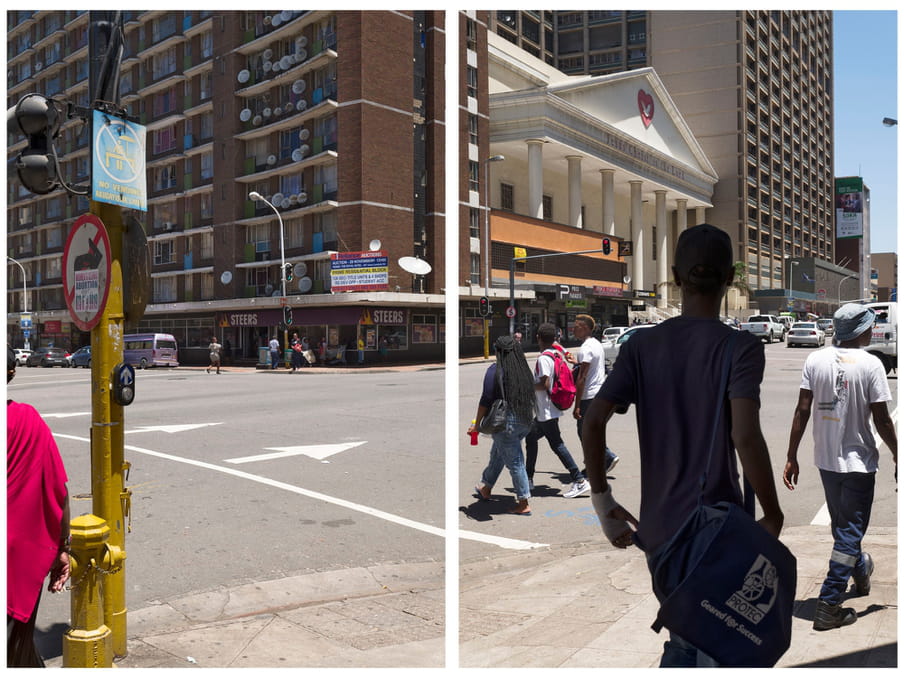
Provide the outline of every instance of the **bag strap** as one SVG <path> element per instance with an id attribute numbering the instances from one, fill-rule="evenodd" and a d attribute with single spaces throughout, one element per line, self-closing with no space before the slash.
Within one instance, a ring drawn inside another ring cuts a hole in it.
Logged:
<path id="1" fill-rule="evenodd" d="M 547 393 L 550 393 L 552 388 L 554 387 L 557 381 L 557 362 L 558 352 L 553 349 L 547 349 L 540 354 L 545 355 L 549 357 L 553 360 L 553 364 L 552 379 L 547 389 Z"/>
<path id="2" fill-rule="evenodd" d="M 717 434 L 727 393 L 727 388 L 732 357 L 733 357 L 734 347 L 738 332 L 733 330 L 726 347 L 722 365 L 720 380 L 718 403 L 713 421 L 712 434 L 710 440 L 707 461 L 701 479 L 701 485 L 699 503 L 702 503 L 707 477 L 716 441 Z"/>

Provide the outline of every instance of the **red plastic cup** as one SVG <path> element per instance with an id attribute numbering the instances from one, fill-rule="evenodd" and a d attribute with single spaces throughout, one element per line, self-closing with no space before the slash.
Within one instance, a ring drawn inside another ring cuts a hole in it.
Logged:
<path id="1" fill-rule="evenodd" d="M 470 443 L 473 447 L 474 446 L 478 445 L 478 440 L 479 432 L 475 430 L 470 433 Z"/>

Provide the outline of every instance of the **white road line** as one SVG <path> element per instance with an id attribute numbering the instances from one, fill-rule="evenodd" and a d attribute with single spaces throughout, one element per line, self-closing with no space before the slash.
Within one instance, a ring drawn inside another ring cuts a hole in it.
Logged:
<path id="1" fill-rule="evenodd" d="M 42 414 L 41 416 L 45 418 L 60 418 L 58 419 L 80 416 L 88 416 L 92 413 L 88 412 L 74 412 L 72 413 L 60 413 Z"/>
<path id="2" fill-rule="evenodd" d="M 831 521 L 827 505 L 824 503 L 813 519 L 810 524 L 820 526 L 827 526 L 831 525 Z M 877 449 L 881 448 L 883 444 L 883 440 L 879 437 L 874 425 L 871 425 L 871 430 L 873 435 L 877 442 Z M 896 422 L 897 418 L 898 409 L 897 407 L 892 411 L 891 416 L 892 420 Z"/>
<path id="3" fill-rule="evenodd" d="M 398 516 L 387 512 L 267 478 L 230 468 L 125 444 L 124 449 L 137 453 L 186 464 L 218 472 L 259 483 L 342 507 L 406 527 L 444 538 L 446 533 L 444 529 Z M 493 544 L 503 548 L 516 549 L 524 549 L 541 547 L 546 545 L 470 533 L 460 532 L 466 538 Z M 89 439 L 84 437 L 54 433 L 56 437 L 89 443 Z"/>
<path id="4" fill-rule="evenodd" d="M 330 456 L 364 444 L 368 441 L 347 443 L 316 445 L 263 448 L 269 450 L 276 450 L 273 453 L 235 458 L 226 459 L 223 461 L 234 464 L 239 464 L 302 455 L 308 456 L 321 461 Z"/>
<path id="5" fill-rule="evenodd" d="M 474 532 L 465 530 L 459 530 L 459 538 L 464 539 L 481 542 L 513 550 L 524 550 L 547 547 L 548 544 L 530 542 Z"/>
<path id="6" fill-rule="evenodd" d="M 170 425 L 140 426 L 135 429 L 123 432 L 126 434 L 138 433 L 155 432 L 177 433 L 210 426 L 221 425 L 222 422 L 213 422 L 215 423 L 192 424 Z"/>

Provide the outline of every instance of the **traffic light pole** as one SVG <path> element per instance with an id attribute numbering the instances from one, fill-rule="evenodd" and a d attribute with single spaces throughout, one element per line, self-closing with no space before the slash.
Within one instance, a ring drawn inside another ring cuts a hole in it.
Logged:
<path id="1" fill-rule="evenodd" d="M 533 255 L 522 257 L 513 257 L 510 262 L 509 281 L 509 307 L 514 308 L 515 287 L 514 283 L 515 279 L 515 261 L 525 261 L 531 259 L 536 259 L 561 256 L 597 253 L 603 253 L 602 249 L 589 250 L 572 252 L 553 253 L 538 255 Z M 515 316 L 513 315 L 509 320 L 509 334 L 514 336 Z"/>
<path id="2" fill-rule="evenodd" d="M 89 212 L 99 217 L 107 230 L 111 251 L 110 288 L 106 306 L 97 325 L 91 331 L 92 359 L 91 363 L 92 375 L 91 480 L 94 514 L 106 521 L 110 529 L 108 544 L 119 549 L 125 559 L 125 520 L 130 512 L 131 491 L 125 488 L 124 475 L 128 467 L 124 459 L 124 408 L 111 396 L 114 367 L 123 361 L 123 338 L 124 332 L 122 246 L 124 226 L 121 207 L 92 201 Z M 126 602 L 125 597 L 125 565 L 116 571 L 105 576 L 103 591 L 104 624 L 112 631 L 112 649 L 115 657 L 127 656 Z"/>

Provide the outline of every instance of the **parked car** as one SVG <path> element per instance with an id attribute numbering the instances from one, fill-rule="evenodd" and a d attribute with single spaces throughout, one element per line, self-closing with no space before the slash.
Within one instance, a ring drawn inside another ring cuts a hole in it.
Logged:
<path id="1" fill-rule="evenodd" d="M 827 337 L 834 336 L 834 324 L 832 318 L 821 318 L 816 320 L 816 324 L 822 329 Z"/>
<path id="2" fill-rule="evenodd" d="M 656 326 L 653 324 L 646 325 L 636 325 L 628 329 L 623 333 L 614 341 L 607 342 L 603 344 L 606 371 L 611 370 L 618 356 L 619 351 L 622 345 L 626 342 L 639 331 Z"/>
<path id="3" fill-rule="evenodd" d="M 630 328 L 628 327 L 617 326 L 619 327 L 609 327 L 604 329 L 602 335 L 601 341 L 615 341 Z"/>
<path id="4" fill-rule="evenodd" d="M 91 345 L 86 345 L 75 351 L 69 358 L 69 367 L 83 367 L 91 369 Z"/>
<path id="5" fill-rule="evenodd" d="M 55 366 L 68 367 L 67 357 L 68 353 L 65 349 L 57 347 L 44 347 L 33 351 L 26 361 L 26 366 L 31 367 L 39 365 L 43 367 L 51 367 Z"/>
<path id="6" fill-rule="evenodd" d="M 787 330 L 785 326 L 776 316 L 764 314 L 765 315 L 754 315 L 749 317 L 747 322 L 740 325 L 740 330 L 749 332 L 762 339 L 765 339 L 767 343 L 772 343 L 776 338 L 780 341 L 784 341 L 786 336 Z"/>
<path id="7" fill-rule="evenodd" d="M 19 366 L 25 365 L 28 357 L 33 353 L 30 349 L 18 348 L 14 349 L 16 360 L 16 364 Z"/>
<path id="8" fill-rule="evenodd" d="M 826 336 L 824 331 L 820 328 L 816 322 L 797 322 L 793 324 L 791 329 L 787 336 L 787 346 L 792 347 L 798 345 L 811 345 L 819 347 L 825 345 Z"/>

